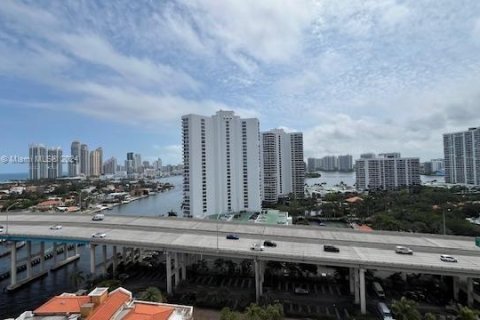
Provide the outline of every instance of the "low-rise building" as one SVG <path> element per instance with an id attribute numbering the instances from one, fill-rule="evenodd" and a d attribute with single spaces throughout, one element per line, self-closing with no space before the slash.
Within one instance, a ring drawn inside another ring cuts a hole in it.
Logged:
<path id="1" fill-rule="evenodd" d="M 131 292 L 121 287 L 109 293 L 107 288 L 96 288 L 87 295 L 80 296 L 69 293 L 64 293 L 51 299 L 33 311 L 26 311 L 14 320 L 48 320 L 52 319 L 59 320 L 157 320 L 189 320 L 193 319 L 193 307 L 189 306 L 150 302 L 137 300 L 133 297 Z"/>

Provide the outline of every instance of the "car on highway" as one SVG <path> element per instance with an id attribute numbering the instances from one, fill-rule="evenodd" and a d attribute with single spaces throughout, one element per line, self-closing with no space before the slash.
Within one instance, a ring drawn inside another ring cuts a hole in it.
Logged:
<path id="1" fill-rule="evenodd" d="M 278 245 L 273 241 L 269 240 L 265 240 L 263 244 L 266 247 L 275 247 Z"/>
<path id="2" fill-rule="evenodd" d="M 253 243 L 250 248 L 251 250 L 256 251 L 264 251 L 265 247 L 260 243 Z"/>
<path id="3" fill-rule="evenodd" d="M 106 234 L 101 232 L 97 232 L 97 233 L 92 234 L 92 238 L 105 238 L 106 236 Z"/>
<path id="4" fill-rule="evenodd" d="M 96 214 L 92 217 L 92 221 L 100 221 L 104 220 L 105 216 L 104 214 Z"/>
<path id="5" fill-rule="evenodd" d="M 62 225 L 57 225 L 59 224 L 50 226 L 50 230 L 58 230 L 62 229 Z"/>
<path id="6" fill-rule="evenodd" d="M 3 225 L 0 225 L 0 233 L 4 231 L 4 229 Z"/>
<path id="7" fill-rule="evenodd" d="M 341 250 L 337 247 L 332 245 L 324 245 L 324 251 L 329 252 L 338 252 Z"/>
<path id="8" fill-rule="evenodd" d="M 395 252 L 399 254 L 408 254 L 412 255 L 413 254 L 413 250 L 407 247 L 403 246 L 396 246 L 395 248 Z"/>
<path id="9" fill-rule="evenodd" d="M 455 263 L 459 261 L 454 257 L 449 255 L 448 255 L 440 255 L 440 260 L 446 262 L 453 262 Z"/>
<path id="10" fill-rule="evenodd" d="M 235 234 L 228 234 L 226 237 L 226 239 L 233 240 L 239 240 L 239 236 Z"/>

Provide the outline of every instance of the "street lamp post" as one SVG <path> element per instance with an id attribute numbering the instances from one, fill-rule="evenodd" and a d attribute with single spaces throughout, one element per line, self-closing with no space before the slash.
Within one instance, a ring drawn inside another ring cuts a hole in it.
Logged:
<path id="1" fill-rule="evenodd" d="M 443 212 L 443 235 L 446 235 L 446 224 L 445 211 L 446 211 L 444 207 Z M 451 210 L 450 208 L 447 209 L 449 213 Z"/>
<path id="2" fill-rule="evenodd" d="M 6 234 L 8 235 L 9 220 L 9 216 L 8 213 L 9 209 L 10 209 L 20 202 L 18 199 L 17 201 L 16 201 L 9 206 L 7 207 L 6 212 Z"/>

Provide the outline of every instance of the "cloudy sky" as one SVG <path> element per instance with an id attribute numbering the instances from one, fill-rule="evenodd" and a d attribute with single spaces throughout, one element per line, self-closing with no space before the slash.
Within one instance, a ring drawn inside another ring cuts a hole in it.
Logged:
<path id="1" fill-rule="evenodd" d="M 127 151 L 140 152 L 147 160 L 160 157 L 167 163 L 180 163 L 180 116 L 189 113 L 209 115 L 220 109 L 230 109 L 244 117 L 259 117 L 262 130 L 278 127 L 304 132 L 306 157 L 350 153 L 399 151 L 408 156 L 419 156 L 423 160 L 442 156 L 442 133 L 480 125 L 480 0 L 360 0 L 342 1 L 334 0 L 302 1 L 258 0 L 122 1 L 16 1 L 2 0 L 0 5 L 0 123 L 2 130 L 0 154 L 27 155 L 29 143 L 43 143 L 50 146 L 61 146 L 68 155 L 72 139 L 78 139 L 94 148 L 102 145 L 106 157 L 115 156 L 123 160 Z M 24 166 L 0 165 L 0 172 L 28 171 Z"/>

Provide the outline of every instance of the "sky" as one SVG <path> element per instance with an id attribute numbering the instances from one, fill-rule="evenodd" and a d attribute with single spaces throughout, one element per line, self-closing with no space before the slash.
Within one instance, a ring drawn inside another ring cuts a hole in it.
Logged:
<path id="1" fill-rule="evenodd" d="M 418 156 L 423 161 L 443 156 L 442 134 L 480 125 L 480 1 L 476 0 L 304 0 L 282 0 L 96 1 L 18 1 L 2 0 L 0 4 L 0 124 L 2 131 L 0 156 L 28 156 L 28 144 L 35 143 L 62 147 L 68 155 L 73 139 L 88 144 L 91 149 L 103 147 L 105 159 L 113 155 L 123 162 L 126 152 L 141 153 L 145 160 L 162 159 L 164 163 L 181 163 L 181 116 L 189 113 L 212 115 L 218 110 L 232 110 L 242 117 L 258 117 L 262 130 L 277 128 L 303 132 L 305 157 L 320 157 L 331 154 L 352 154 L 356 157 L 363 152 L 400 152 L 405 156 Z M 28 171 L 25 164 L 0 164 L 0 173 Z"/>

